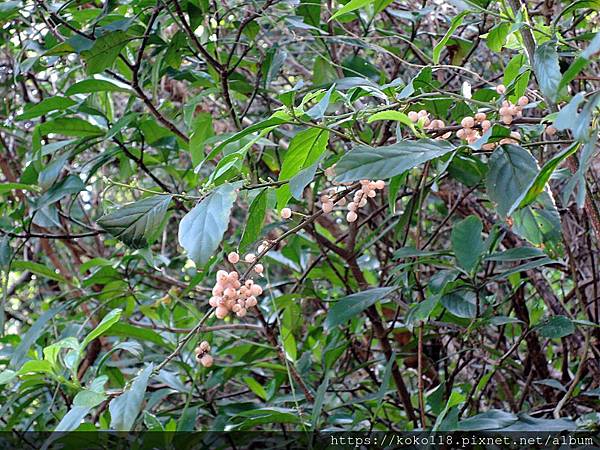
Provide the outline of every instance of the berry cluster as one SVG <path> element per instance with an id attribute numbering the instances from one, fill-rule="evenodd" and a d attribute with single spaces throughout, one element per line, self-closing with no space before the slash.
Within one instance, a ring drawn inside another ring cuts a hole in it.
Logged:
<path id="1" fill-rule="evenodd" d="M 481 133 L 474 127 L 479 126 L 484 134 L 492 125 L 490 121 L 487 118 L 486 114 L 482 112 L 477 112 L 474 117 L 468 116 L 463 118 L 461 122 L 462 129 L 459 129 L 456 134 L 458 138 L 466 140 L 469 144 L 473 144 L 475 142 L 481 137 Z"/>
<path id="2" fill-rule="evenodd" d="M 386 183 L 382 180 L 373 181 L 369 180 L 360 180 L 361 188 L 355 192 L 354 197 L 352 202 L 348 203 L 348 209 L 349 211 L 346 216 L 347 221 L 351 223 L 356 221 L 358 217 L 357 210 L 366 205 L 368 198 L 372 198 L 376 196 L 376 191 L 384 189 Z"/>
<path id="3" fill-rule="evenodd" d="M 202 341 L 198 347 L 195 350 L 196 359 L 206 368 L 213 366 L 213 358 L 209 353 L 211 349 L 210 344 L 206 341 Z"/>
<path id="4" fill-rule="evenodd" d="M 334 206 L 333 197 L 336 193 L 336 189 L 330 189 L 328 194 L 324 194 L 320 196 L 321 204 L 321 208 L 324 213 L 327 214 L 333 211 Z M 346 206 L 346 201 L 345 196 L 337 200 L 337 204 L 341 206 Z"/>
<path id="5" fill-rule="evenodd" d="M 216 278 L 216 283 L 212 290 L 213 297 L 210 298 L 209 302 L 210 306 L 216 308 L 215 312 L 216 318 L 223 319 L 228 316 L 231 311 L 239 317 L 244 317 L 248 309 L 257 305 L 257 297 L 263 293 L 262 288 L 251 279 L 246 280 L 243 286 L 239 278 L 239 274 L 237 271 L 227 272 L 223 270 L 218 270 Z M 233 253 L 228 256 L 229 261 L 239 261 L 239 255 Z M 251 254 L 246 257 L 246 262 L 253 262 L 255 257 Z M 263 270 L 262 265 L 256 264 L 255 271 L 259 273 Z M 252 256 L 252 261 L 248 261 L 248 256 Z"/>
<path id="6" fill-rule="evenodd" d="M 422 121 L 424 128 L 430 130 L 436 130 L 441 129 L 445 127 L 444 121 L 439 119 L 435 119 L 431 120 L 429 114 L 426 110 L 420 110 L 419 112 L 411 111 L 407 114 L 410 120 L 415 123 Z M 436 139 L 448 139 L 451 135 L 451 131 L 437 137 Z"/>

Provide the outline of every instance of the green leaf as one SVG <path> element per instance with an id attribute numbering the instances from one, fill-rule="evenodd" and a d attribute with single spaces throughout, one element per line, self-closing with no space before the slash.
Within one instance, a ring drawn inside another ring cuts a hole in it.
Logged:
<path id="1" fill-rule="evenodd" d="M 494 253 L 490 255 L 485 258 L 486 261 L 496 261 L 501 262 L 506 261 L 506 262 L 523 260 L 524 259 L 529 259 L 541 257 L 545 256 L 545 254 L 541 249 L 533 247 L 518 247 L 516 248 L 511 248 L 499 253 Z"/>
<path id="2" fill-rule="evenodd" d="M 98 225 L 111 234 L 133 248 L 142 248 L 151 244 L 154 240 L 161 229 L 165 219 L 168 208 L 172 198 L 172 195 L 155 195 L 121 207 L 115 211 L 105 215 L 98 219 Z"/>
<path id="3" fill-rule="evenodd" d="M 318 103 L 309 109 L 305 114 L 314 120 L 319 120 L 324 116 L 327 109 L 329 105 L 331 95 L 335 87 L 334 83 L 325 93 L 324 95 Z"/>
<path id="4" fill-rule="evenodd" d="M 85 94 L 99 92 L 132 92 L 127 87 L 123 87 L 106 80 L 100 79 L 92 79 L 94 78 L 80 81 L 70 86 L 65 93 L 65 95 L 69 96 L 77 94 Z"/>
<path id="5" fill-rule="evenodd" d="M 540 88 L 544 96 L 553 101 L 557 99 L 561 77 L 558 54 L 556 48 L 556 42 L 552 41 L 547 41 L 536 48 L 534 56 L 533 68 Z"/>
<path id="6" fill-rule="evenodd" d="M 579 147 L 578 143 L 575 143 L 557 154 L 552 158 L 546 162 L 532 182 L 522 199 L 518 204 L 518 208 L 522 208 L 530 204 L 537 199 L 537 198 L 544 190 L 550 178 L 557 168 L 564 160 L 572 155 Z"/>
<path id="7" fill-rule="evenodd" d="M 487 46 L 494 52 L 500 52 L 506 41 L 508 35 L 511 28 L 510 24 L 506 22 L 501 22 L 492 28 L 489 32 L 486 41 Z"/>
<path id="8" fill-rule="evenodd" d="M 264 401 L 266 401 L 268 397 L 267 393 L 261 384 L 257 382 L 254 378 L 250 377 L 244 377 L 243 380 L 248 386 L 251 390 L 253 392 Z"/>
<path id="9" fill-rule="evenodd" d="M 471 215 L 455 225 L 452 230 L 451 235 L 452 246 L 459 265 L 469 273 L 476 267 L 481 256 L 485 249 L 483 240 L 481 234 L 483 230 L 483 226 L 481 221 L 478 217 Z"/>
<path id="10" fill-rule="evenodd" d="M 329 131 L 318 128 L 310 128 L 300 132 L 292 139 L 286 152 L 284 158 L 279 176 L 279 180 L 281 181 L 290 179 L 302 170 L 311 166 L 318 161 L 321 156 L 326 149 L 329 137 Z M 281 186 L 277 190 L 277 199 L 278 207 L 283 208 L 291 196 L 289 183 Z"/>
<path id="11" fill-rule="evenodd" d="M 61 420 L 54 430 L 56 432 L 65 432 L 72 431 L 78 428 L 85 417 L 90 412 L 92 408 L 88 406 L 73 406 L 65 416 Z M 54 435 L 45 442 L 50 442 L 54 440 Z"/>
<path id="12" fill-rule="evenodd" d="M 14 190 L 22 190 L 35 191 L 39 191 L 40 189 L 38 186 L 34 185 L 27 184 L 21 183 L 4 183 L 0 184 L 0 194 Z"/>
<path id="13" fill-rule="evenodd" d="M 39 132 L 43 135 L 47 135 L 51 133 L 68 136 L 83 137 L 95 137 L 104 135 L 105 131 L 98 127 L 80 118 L 56 118 L 58 119 L 51 120 L 38 125 Z"/>
<path id="14" fill-rule="evenodd" d="M 129 39 L 126 33 L 120 30 L 109 32 L 104 34 L 95 40 L 91 48 L 81 53 L 86 63 L 86 69 L 88 74 L 93 74 L 98 73 L 112 66 L 118 57 L 121 50 L 127 43 Z"/>
<path id="15" fill-rule="evenodd" d="M 575 326 L 571 320 L 567 316 L 558 315 L 550 318 L 544 323 L 539 326 L 538 330 L 541 336 L 552 339 L 557 339 L 573 334 L 575 331 Z"/>
<path id="16" fill-rule="evenodd" d="M 475 318 L 477 308 L 475 295 L 473 292 L 461 290 L 462 291 L 456 291 L 446 294 L 441 297 L 441 303 L 449 312 L 458 317 L 463 318 Z"/>
<path id="17" fill-rule="evenodd" d="M 387 296 L 394 288 L 387 287 L 385 288 L 375 288 L 349 295 L 340 299 L 329 309 L 325 323 L 325 328 L 330 330 L 335 327 L 344 323 L 357 316 L 363 311 L 369 307 Z"/>
<path id="18" fill-rule="evenodd" d="M 426 162 L 454 151 L 456 147 L 445 141 L 426 139 L 422 139 L 415 141 L 404 140 L 392 145 L 377 148 L 363 145 L 358 146 L 342 156 L 336 166 L 337 177 L 336 182 L 348 182 L 363 179 L 384 179 L 393 177 Z"/>
<path id="19" fill-rule="evenodd" d="M 371 123 L 375 121 L 386 120 L 397 121 L 409 127 L 414 133 L 415 129 L 414 124 L 406 114 L 402 112 L 398 111 L 388 110 L 390 111 L 382 111 L 374 114 L 368 118 L 367 123 Z"/>
<path id="20" fill-rule="evenodd" d="M 341 15 L 354 11 L 374 2 L 376 0 L 351 0 L 342 7 L 331 16 L 330 21 L 335 19 Z"/>
<path id="21" fill-rule="evenodd" d="M 5 371 L 0 372 L 0 385 L 3 385 L 8 383 L 14 379 L 17 375 L 17 372 L 14 371 L 9 369 L 3 370 Z"/>
<path id="22" fill-rule="evenodd" d="M 443 38 L 436 44 L 433 50 L 433 60 L 435 64 L 439 63 L 441 52 L 456 29 L 461 25 L 463 20 L 466 15 L 470 13 L 470 10 L 465 10 L 453 18 L 451 22 L 450 26 Z"/>
<path id="23" fill-rule="evenodd" d="M 211 113 L 203 112 L 196 116 L 194 120 L 195 124 L 194 132 L 191 137 L 189 145 L 193 167 L 197 167 L 205 158 L 205 153 L 204 149 L 206 140 L 214 135 L 213 123 Z"/>
<path id="24" fill-rule="evenodd" d="M 46 114 L 49 112 L 57 110 L 64 110 L 76 104 L 76 102 L 67 98 L 59 96 L 56 96 L 47 98 L 36 104 L 31 103 L 26 105 L 23 113 L 15 118 L 16 121 L 21 121 L 36 118 Z"/>
<path id="25" fill-rule="evenodd" d="M 107 314 L 93 331 L 88 334 L 81 344 L 81 348 L 85 349 L 89 343 L 109 330 L 115 323 L 119 321 L 122 311 L 121 309 L 114 309 Z"/>
<path id="26" fill-rule="evenodd" d="M 268 190 L 264 188 L 253 200 L 249 208 L 248 217 L 239 246 L 241 251 L 245 250 L 250 244 L 257 240 L 261 233 L 266 213 L 267 203 L 267 198 Z"/>
<path id="27" fill-rule="evenodd" d="M 302 420 L 296 410 L 276 407 L 264 407 L 266 408 L 255 409 L 241 412 L 233 418 L 244 418 L 243 422 L 232 426 L 236 429 L 244 430 L 245 429 L 250 429 L 263 424 L 282 423 L 299 424 Z"/>
<path id="28" fill-rule="evenodd" d="M 136 419 L 140 412 L 146 389 L 153 370 L 153 364 L 149 364 L 133 381 L 130 388 L 126 390 L 119 396 L 113 399 L 109 405 L 109 410 L 111 418 L 111 428 L 118 431 L 131 431 Z"/>
<path id="29" fill-rule="evenodd" d="M 22 271 L 29 271 L 39 276 L 57 281 L 63 283 L 67 283 L 67 281 L 59 274 L 54 270 L 42 264 L 31 261 L 13 261 L 11 265 L 11 270 Z"/>
<path id="30" fill-rule="evenodd" d="M 184 216 L 180 223 L 178 236 L 180 245 L 187 251 L 189 257 L 198 265 L 204 265 L 210 258 L 218 247 L 228 226 L 232 207 L 237 195 L 235 186 L 231 184 L 224 184 L 216 189 Z"/>
<path id="31" fill-rule="evenodd" d="M 487 190 L 489 198 L 497 205 L 497 211 L 500 216 L 505 217 L 515 209 L 515 205 L 518 205 L 522 196 L 527 190 L 537 175 L 538 171 L 537 162 L 529 152 L 518 146 L 510 144 L 499 147 L 495 150 L 490 158 L 487 179 Z"/>

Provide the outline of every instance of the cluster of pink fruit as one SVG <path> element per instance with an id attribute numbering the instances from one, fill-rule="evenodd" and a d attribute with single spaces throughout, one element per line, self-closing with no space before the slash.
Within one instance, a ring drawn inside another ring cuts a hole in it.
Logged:
<path id="1" fill-rule="evenodd" d="M 209 353 L 211 349 L 210 344 L 206 341 L 202 341 L 198 347 L 195 350 L 196 359 L 206 368 L 213 366 L 213 358 Z"/>
<path id="2" fill-rule="evenodd" d="M 437 130 L 441 129 L 445 127 L 445 123 L 440 119 L 435 119 L 431 120 L 429 114 L 426 110 L 420 110 L 419 112 L 413 111 L 408 112 L 408 117 L 414 124 L 422 120 L 424 128 L 431 130 Z M 450 131 L 439 136 L 435 139 L 448 139 L 451 135 Z"/>
<path id="3" fill-rule="evenodd" d="M 360 180 L 361 188 L 355 192 L 354 197 L 352 202 L 348 203 L 348 211 L 346 218 L 349 223 L 355 222 L 358 217 L 357 210 L 366 205 L 368 198 L 372 198 L 376 196 L 376 190 L 383 190 L 385 186 L 385 182 L 381 180 L 374 181 L 370 180 Z"/>
<path id="4" fill-rule="evenodd" d="M 257 297 L 261 295 L 263 291 L 260 285 L 256 284 L 252 279 L 247 279 L 242 285 L 238 271 L 227 272 L 223 270 L 218 270 L 216 277 L 216 282 L 212 290 L 213 295 L 209 301 L 210 306 L 215 307 L 215 314 L 217 318 L 222 319 L 228 316 L 231 311 L 239 317 L 244 317 L 247 313 L 248 309 L 257 305 Z M 234 251 L 228 255 L 229 262 L 234 263 L 239 261 L 239 256 Z M 263 269 L 262 265 L 257 264 L 254 268 L 257 273 L 261 273 Z M 251 258 L 246 259 L 247 262 L 254 262 L 255 256 L 250 253 Z"/>

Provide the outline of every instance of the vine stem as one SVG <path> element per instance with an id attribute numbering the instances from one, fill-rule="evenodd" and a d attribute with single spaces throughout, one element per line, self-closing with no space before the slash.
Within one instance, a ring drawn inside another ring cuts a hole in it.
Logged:
<path id="1" fill-rule="evenodd" d="M 173 359 L 177 356 L 195 335 L 201 331 L 203 325 L 214 312 L 214 308 L 211 308 L 200 320 L 196 326 L 181 340 L 173 352 L 163 361 L 154 369 L 153 373 L 156 374 L 161 370 Z"/>

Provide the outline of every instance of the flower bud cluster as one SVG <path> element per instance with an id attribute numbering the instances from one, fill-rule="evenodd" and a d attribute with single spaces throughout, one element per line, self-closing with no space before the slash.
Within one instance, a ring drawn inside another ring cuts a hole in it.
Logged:
<path id="1" fill-rule="evenodd" d="M 202 341 L 199 346 L 195 350 L 195 354 L 196 358 L 203 366 L 207 368 L 213 366 L 213 358 L 209 353 L 211 349 L 210 344 L 206 341 Z"/>

